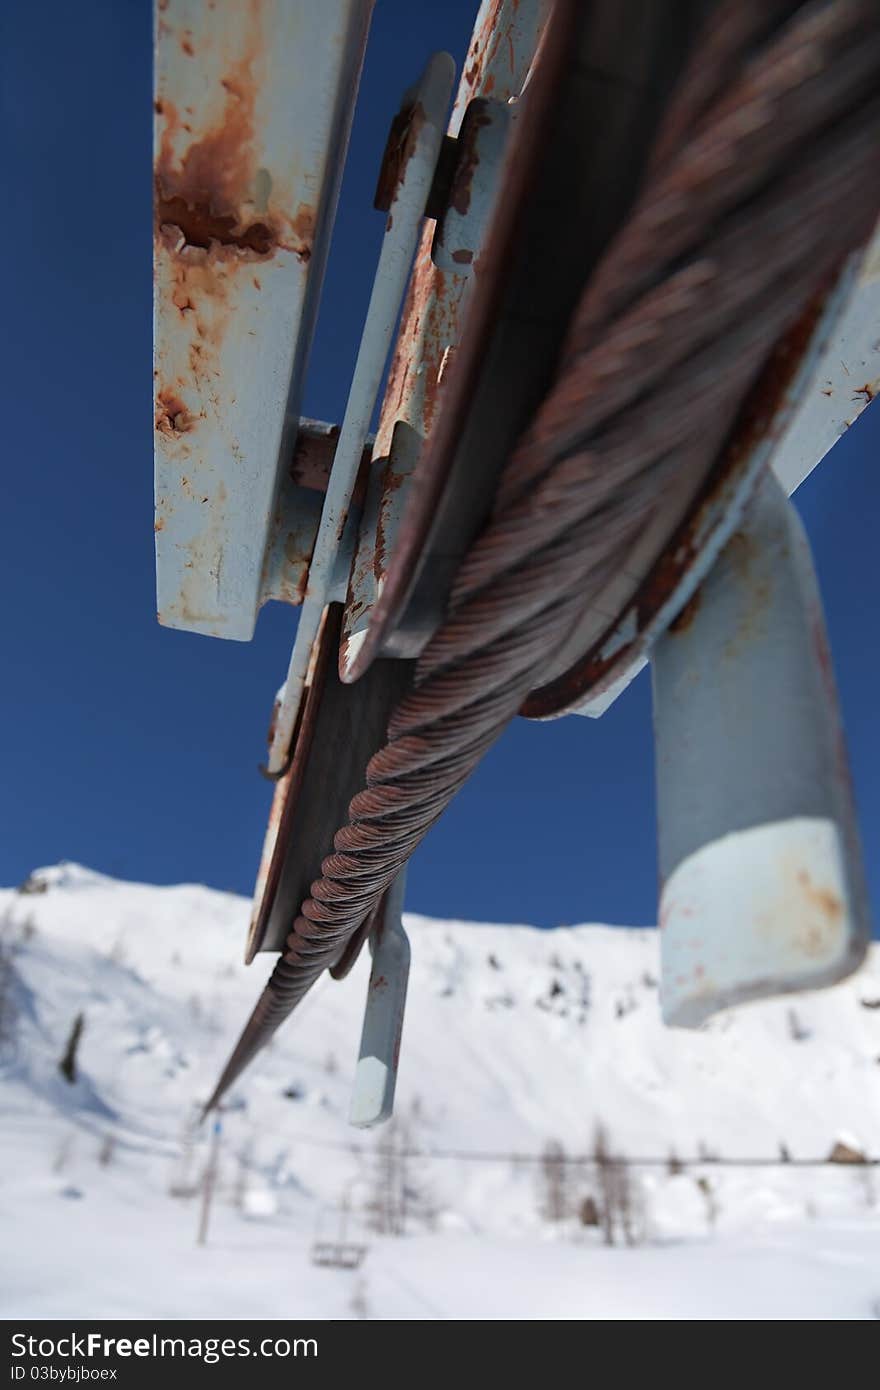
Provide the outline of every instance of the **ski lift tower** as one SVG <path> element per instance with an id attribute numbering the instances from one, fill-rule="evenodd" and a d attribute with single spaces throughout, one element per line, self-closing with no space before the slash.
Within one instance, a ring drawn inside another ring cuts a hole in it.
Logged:
<path id="1" fill-rule="evenodd" d="M 663 1014 L 686 1028 L 739 1001 L 830 985 L 859 966 L 869 937 L 865 885 L 828 644 L 809 548 L 789 497 L 878 389 L 880 340 L 880 21 L 872 0 L 693 0 L 671 7 L 644 0 L 482 0 L 457 83 L 452 57 L 437 52 L 405 80 L 384 151 L 376 150 L 376 208 L 385 230 L 343 420 L 327 424 L 302 418 L 304 383 L 371 16 L 371 0 L 257 0 L 249 6 L 161 0 L 156 11 L 155 168 L 155 525 L 159 621 L 169 626 L 246 643 L 267 600 L 300 606 L 298 630 L 272 716 L 266 772 L 276 784 L 245 953 L 274 957 L 272 973 L 217 1085 L 213 1105 L 325 970 L 341 978 L 367 943 L 373 964 L 351 1114 L 356 1125 L 372 1125 L 391 1114 L 410 954 L 401 916 L 406 861 L 511 718 L 601 717 L 646 662 L 652 667 L 658 800 Z"/>

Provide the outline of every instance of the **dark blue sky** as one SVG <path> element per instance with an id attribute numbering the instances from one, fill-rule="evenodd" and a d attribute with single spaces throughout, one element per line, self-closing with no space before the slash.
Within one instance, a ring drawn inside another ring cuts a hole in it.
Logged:
<path id="1" fill-rule="evenodd" d="M 6 213 L 3 517 L 2 825 L 0 883 L 17 883 L 35 865 L 69 857 L 114 875 L 159 882 L 193 880 L 250 893 L 271 790 L 258 774 L 271 698 L 286 668 L 295 619 L 292 610 L 268 606 L 249 647 L 160 629 L 154 619 L 150 364 L 151 25 L 149 0 L 48 1 L 4 8 L 2 101 Z M 408 904 L 427 913 L 544 924 L 588 920 L 652 923 L 656 888 L 649 687 L 643 675 L 603 720 L 513 725 L 414 858 Z M 880 903 L 880 786 L 875 692 L 880 674 L 875 618 L 880 514 L 880 408 L 874 406 L 798 493 L 822 580 L 851 753 L 877 920 Z M 378 0 L 307 397 L 310 415 L 340 419 L 383 224 L 370 205 L 378 162 L 398 96 L 432 49 L 445 47 L 461 60 L 477 0 Z"/>

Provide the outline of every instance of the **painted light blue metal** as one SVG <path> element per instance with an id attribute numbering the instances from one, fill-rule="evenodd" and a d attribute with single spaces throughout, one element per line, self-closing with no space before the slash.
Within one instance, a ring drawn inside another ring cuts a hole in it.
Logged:
<path id="1" fill-rule="evenodd" d="M 280 488 L 297 429 L 299 403 L 373 0 L 323 0 L 320 5 L 273 0 L 213 8 L 197 0 L 169 0 L 157 7 L 155 89 L 155 515 L 158 613 L 162 624 L 247 641 L 266 596 L 297 597 L 302 574 L 265 564 Z"/>
<path id="2" fill-rule="evenodd" d="M 880 391 L 880 229 L 879 225 L 865 252 L 854 258 L 846 273 L 852 284 L 852 291 L 833 329 L 810 384 L 799 401 L 792 420 L 773 457 L 773 469 L 790 496 Z"/>
<path id="3" fill-rule="evenodd" d="M 503 162 L 513 115 L 510 104 L 478 97 L 466 109 L 458 137 L 456 169 L 448 204 L 438 219 L 432 246 L 432 259 L 439 269 L 463 275 L 471 274 L 483 244 L 500 186 Z"/>
<path id="4" fill-rule="evenodd" d="M 690 1028 L 730 1004 L 834 983 L 858 967 L 870 938 L 865 886 L 843 736 L 820 598 L 806 539 L 796 511 L 771 472 L 687 610 L 655 644 L 652 656 L 661 891 L 660 908 L 663 1019 Z"/>
<path id="5" fill-rule="evenodd" d="M 388 215 L 385 234 L 311 562 L 308 583 L 287 676 L 276 710 L 267 771 L 278 776 L 285 766 L 315 639 L 326 603 L 345 596 L 352 552 L 341 547 L 357 474 L 407 282 L 441 148 L 454 79 L 454 62 L 448 54 L 435 54 L 405 104 L 413 107 L 412 140 Z"/>
<path id="6" fill-rule="evenodd" d="M 398 1067 L 410 962 L 410 945 L 402 920 L 406 872 L 404 868 L 395 880 L 385 897 L 381 919 L 370 938 L 372 962 L 359 1054 L 353 1089 L 349 1120 L 354 1127 L 368 1128 L 387 1120 L 392 1114 Z"/>

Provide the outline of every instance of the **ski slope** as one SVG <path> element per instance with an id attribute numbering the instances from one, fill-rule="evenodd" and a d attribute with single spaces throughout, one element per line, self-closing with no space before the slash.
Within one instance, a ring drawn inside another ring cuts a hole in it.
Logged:
<path id="1" fill-rule="evenodd" d="M 393 1139 L 412 1153 L 394 1173 L 406 1206 L 403 1236 L 378 1235 L 369 1227 L 388 1184 L 387 1135 L 352 1132 L 345 1116 L 367 978 L 364 960 L 345 982 L 324 981 L 238 1084 L 223 1119 L 218 1184 L 205 1248 L 195 1244 L 209 1126 L 187 1139 L 194 1107 L 205 1099 L 267 972 L 266 957 L 249 969 L 240 964 L 248 910 L 245 900 L 192 885 L 164 888 L 119 882 L 68 863 L 36 872 L 29 892 L 0 892 L 6 970 L 0 1099 L 4 1139 L 0 1160 L 0 1316 L 8 1317 L 735 1318 L 870 1318 L 880 1316 L 880 1171 L 859 1166 L 631 1168 L 639 1244 L 608 1249 L 575 1213 L 596 1187 L 593 1167 L 566 1168 L 566 1220 L 549 1221 L 541 1154 L 552 1140 L 570 1155 L 589 1154 L 600 1123 L 615 1153 L 635 1158 L 697 1155 L 824 1157 L 836 1143 L 880 1155 L 880 949 L 856 978 L 823 994 L 744 1008 L 691 1033 L 663 1029 L 658 1017 L 656 931 L 583 926 L 552 931 L 407 918 L 414 951 Z M 317 1268 L 309 1261 L 314 1241 L 334 1238 L 341 1201 L 348 1203 L 347 1236 L 368 1247 L 360 1270 Z M 76 1084 L 68 1085 L 57 1067 L 75 1017 L 85 1016 Z"/>

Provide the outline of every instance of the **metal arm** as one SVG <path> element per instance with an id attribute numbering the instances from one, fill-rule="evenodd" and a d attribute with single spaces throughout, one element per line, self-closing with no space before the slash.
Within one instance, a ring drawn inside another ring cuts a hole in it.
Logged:
<path id="1" fill-rule="evenodd" d="M 402 920 L 402 908 L 405 888 L 406 870 L 402 870 L 386 894 L 379 921 L 370 938 L 372 965 L 350 1112 L 350 1123 L 355 1127 L 369 1128 L 390 1118 L 393 1108 L 410 962 L 410 945 Z"/>

